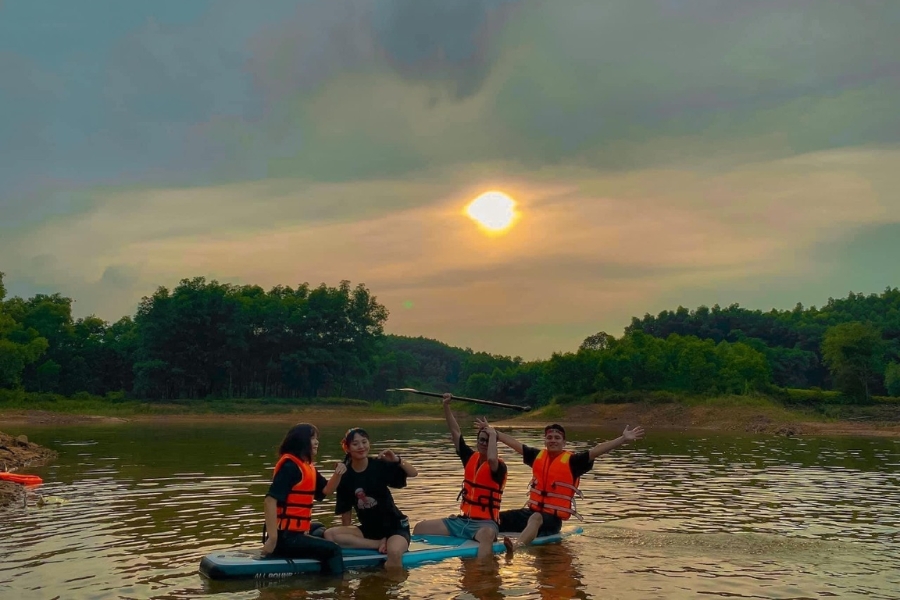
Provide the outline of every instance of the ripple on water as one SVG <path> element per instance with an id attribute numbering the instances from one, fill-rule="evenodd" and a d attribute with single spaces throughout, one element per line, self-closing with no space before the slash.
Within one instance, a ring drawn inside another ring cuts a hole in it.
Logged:
<path id="1" fill-rule="evenodd" d="M 764 598 L 845 597 L 893 598 L 900 587 L 900 509 L 899 446 L 891 440 L 848 440 L 659 435 L 601 458 L 581 482 L 587 498 L 578 504 L 587 532 L 562 544 L 522 550 L 510 562 L 502 558 L 489 568 L 470 560 L 451 560 L 410 570 L 397 580 L 380 571 L 351 573 L 342 578 L 305 577 L 282 581 L 227 583 L 205 581 L 196 574 L 200 557 L 217 548 L 260 545 L 261 504 L 274 458 L 271 448 L 282 433 L 262 424 L 191 429 L 190 438 L 177 427 L 155 433 L 148 443 L 133 443 L 149 435 L 138 426 L 85 430 L 81 440 L 77 427 L 56 438 L 60 459 L 40 472 L 46 481 L 38 493 L 65 501 L 37 507 L 33 494 L 26 509 L 15 506 L 0 510 L 0 597 L 75 598 L 323 598 L 693 598 L 699 595 Z M 370 426 L 374 453 L 391 446 L 418 467 L 422 475 L 394 494 L 399 506 L 414 521 L 456 513 L 462 467 L 440 424 L 408 426 L 399 436 L 398 426 Z M 509 508 L 522 505 L 530 472 L 511 451 L 504 451 L 511 472 L 504 501 Z M 323 428 L 320 462 L 326 472 L 343 456 L 336 442 L 344 430 Z M 571 442 L 576 451 L 612 435 L 602 432 L 577 432 Z M 333 500 L 316 506 L 315 519 L 332 524 Z M 541 444 L 533 432 L 514 432 L 531 445 Z"/>

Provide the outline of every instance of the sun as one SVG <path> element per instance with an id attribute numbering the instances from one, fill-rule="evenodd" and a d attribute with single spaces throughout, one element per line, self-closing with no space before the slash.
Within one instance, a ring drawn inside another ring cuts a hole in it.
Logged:
<path id="1" fill-rule="evenodd" d="M 465 213 L 489 233 L 496 234 L 504 232 L 510 228 L 518 218 L 520 214 L 516 210 L 516 202 L 509 196 L 499 191 L 488 191 L 475 198 L 466 208 Z"/>

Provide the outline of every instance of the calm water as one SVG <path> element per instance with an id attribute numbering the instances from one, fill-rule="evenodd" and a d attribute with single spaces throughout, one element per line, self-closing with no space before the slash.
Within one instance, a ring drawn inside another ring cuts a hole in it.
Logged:
<path id="1" fill-rule="evenodd" d="M 0 510 L 0 598 L 219 598 L 223 599 L 350 598 L 494 598 L 745 598 L 900 598 L 900 439 L 697 436 L 650 432 L 646 440 L 603 457 L 581 484 L 587 499 L 578 505 L 585 518 L 585 534 L 551 546 L 533 548 L 488 566 L 460 558 L 412 569 L 396 580 L 377 570 L 347 573 L 342 579 L 302 577 L 270 583 L 218 583 L 204 580 L 196 571 L 202 555 L 219 548 L 260 545 L 262 500 L 278 442 L 289 424 L 143 425 L 15 429 L 61 452 L 58 462 L 33 471 L 45 477 L 40 493 L 65 500 L 37 507 L 34 499 Z M 394 448 L 419 467 L 421 475 L 394 496 L 412 521 L 455 513 L 462 468 L 451 449 L 442 422 L 370 425 L 375 449 Z M 510 478 L 505 499 L 509 508 L 523 501 L 530 471 L 507 450 Z M 324 428 L 319 464 L 327 473 L 341 456 L 338 441 L 344 428 Z M 616 436 L 612 431 L 573 433 L 570 446 L 581 450 L 594 441 Z M 318 519 L 330 524 L 333 501 L 318 505 Z M 525 442 L 540 445 L 535 431 L 512 432 Z"/>

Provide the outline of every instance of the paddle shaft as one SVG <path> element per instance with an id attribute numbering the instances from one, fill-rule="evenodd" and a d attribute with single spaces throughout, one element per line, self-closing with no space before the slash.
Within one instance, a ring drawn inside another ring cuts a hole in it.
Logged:
<path id="1" fill-rule="evenodd" d="M 525 406 L 515 405 L 496 402 L 452 395 L 451 399 L 467 402 L 515 410 L 522 411 L 529 411 L 531 407 Z M 406 388 L 402 389 L 390 389 L 386 391 L 407 392 L 431 397 L 442 398 L 444 394 Z"/>

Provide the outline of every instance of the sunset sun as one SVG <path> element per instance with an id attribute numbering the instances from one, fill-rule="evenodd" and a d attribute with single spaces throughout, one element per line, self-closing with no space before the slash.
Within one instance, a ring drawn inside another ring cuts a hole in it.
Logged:
<path id="1" fill-rule="evenodd" d="M 466 214 L 487 232 L 495 234 L 503 232 L 509 229 L 517 219 L 519 215 L 515 208 L 517 203 L 506 194 L 498 191 L 490 191 L 480 195 L 466 207 Z"/>

